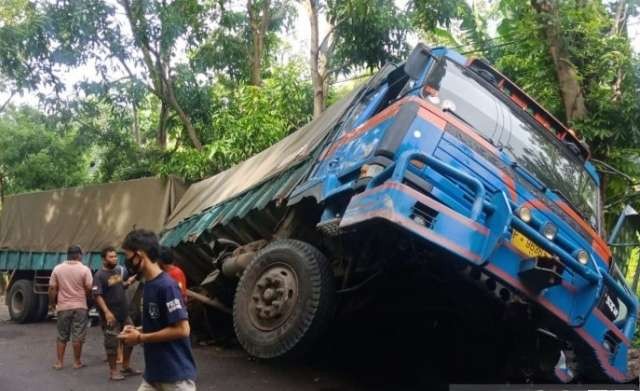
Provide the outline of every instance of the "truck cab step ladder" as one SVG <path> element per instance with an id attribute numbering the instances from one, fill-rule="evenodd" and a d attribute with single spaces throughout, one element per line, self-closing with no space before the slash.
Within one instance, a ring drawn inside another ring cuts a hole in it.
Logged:
<path id="1" fill-rule="evenodd" d="M 48 294 L 48 292 L 50 276 L 49 274 L 43 275 L 39 275 L 37 270 L 34 276 L 33 290 L 35 294 Z"/>

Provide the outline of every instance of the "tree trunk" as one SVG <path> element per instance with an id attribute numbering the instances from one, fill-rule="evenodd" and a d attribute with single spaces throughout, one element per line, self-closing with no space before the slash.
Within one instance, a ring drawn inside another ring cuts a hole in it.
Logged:
<path id="1" fill-rule="evenodd" d="M 175 96 L 172 85 L 168 84 L 166 90 L 166 94 L 169 101 L 168 102 L 178 115 L 194 147 L 198 150 L 202 150 L 202 144 L 194 128 L 190 118 L 184 111 L 179 104 Z"/>
<path id="2" fill-rule="evenodd" d="M 169 111 L 167 105 L 164 101 L 161 101 L 161 107 L 158 126 L 157 137 L 158 144 L 161 149 L 164 150 L 166 149 L 167 141 L 167 124 L 169 116 Z"/>
<path id="3" fill-rule="evenodd" d="M 16 93 L 16 91 L 12 91 L 10 95 L 0 107 L 0 113 L 2 113 L 6 108 L 9 104 L 15 95 Z"/>
<path id="4" fill-rule="evenodd" d="M 314 108 L 313 117 L 316 118 L 326 109 L 326 99 L 328 95 L 329 83 L 330 75 L 328 69 L 329 58 L 334 49 L 333 32 L 335 26 L 329 26 L 329 31 L 320 43 L 319 37 L 319 21 L 320 5 L 318 0 L 306 0 L 305 5 L 308 13 L 311 31 L 310 42 L 310 57 L 309 61 L 314 97 Z"/>
<path id="5" fill-rule="evenodd" d="M 627 0 L 619 0 L 617 5 L 612 28 L 611 33 L 612 36 L 622 36 L 626 35 L 627 27 L 627 21 L 629 16 Z M 625 76 L 623 67 L 623 63 L 619 64 L 615 79 L 612 88 L 612 96 L 611 98 L 612 102 L 619 102 L 622 98 L 622 86 Z"/>
<path id="6" fill-rule="evenodd" d="M 585 118 L 587 113 L 583 93 L 575 67 L 572 63 L 562 35 L 562 30 L 560 23 L 558 4 L 556 0 L 531 0 L 534 8 L 537 12 L 541 20 L 545 36 L 554 65 L 566 116 L 566 122 L 570 124 L 577 120 Z"/>
<path id="7" fill-rule="evenodd" d="M 158 133 L 158 141 L 161 148 L 165 149 L 167 140 L 166 125 L 168 118 L 168 111 L 170 107 L 177 113 L 194 147 L 199 150 L 203 149 L 200 141 L 189 117 L 184 111 L 179 104 L 174 93 L 170 71 L 170 50 L 166 50 L 159 52 L 153 49 L 146 29 L 147 24 L 146 20 L 133 12 L 132 3 L 128 0 L 120 0 L 120 3 L 123 7 L 133 34 L 135 43 L 142 53 L 143 57 L 143 61 L 146 67 L 154 86 L 147 86 L 151 92 L 159 98 L 162 102 Z M 164 32 L 165 26 L 161 26 Z M 166 7 L 165 3 L 162 7 Z"/>
<path id="8" fill-rule="evenodd" d="M 311 32 L 310 33 L 310 56 L 309 60 L 313 91 L 314 104 L 313 117 L 316 118 L 322 113 L 324 109 L 325 99 L 323 82 L 323 78 L 319 69 L 319 60 L 320 52 L 319 44 L 318 7 L 318 0 L 307 0 L 305 3 L 309 18 Z"/>
<path id="9" fill-rule="evenodd" d="M 262 60 L 264 53 L 264 44 L 266 32 L 270 19 L 270 0 L 262 0 L 257 15 L 254 7 L 259 2 L 251 0 L 247 0 L 247 9 L 249 16 L 249 21 L 252 39 L 251 44 L 250 62 L 251 68 L 250 85 L 262 86 Z"/>
<path id="10" fill-rule="evenodd" d="M 626 25 L 628 17 L 628 5 L 627 0 L 619 0 L 616 6 L 615 5 L 616 11 L 614 18 L 612 29 L 612 35 L 619 35 L 626 29 Z"/>
<path id="11" fill-rule="evenodd" d="M 141 139 L 139 124 L 138 111 L 135 102 L 132 106 L 133 110 L 133 128 L 134 138 L 137 144 L 140 145 L 142 144 Z"/>

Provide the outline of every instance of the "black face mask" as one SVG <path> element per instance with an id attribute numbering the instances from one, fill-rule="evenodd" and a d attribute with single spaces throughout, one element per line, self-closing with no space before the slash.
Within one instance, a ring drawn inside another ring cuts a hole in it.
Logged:
<path id="1" fill-rule="evenodd" d="M 138 254 L 134 253 L 134 255 L 129 258 L 125 258 L 125 265 L 127 269 L 127 270 L 130 275 L 139 274 L 141 269 L 141 261 L 139 261 L 137 265 L 133 263 L 133 261 L 137 256 L 138 258 Z"/>

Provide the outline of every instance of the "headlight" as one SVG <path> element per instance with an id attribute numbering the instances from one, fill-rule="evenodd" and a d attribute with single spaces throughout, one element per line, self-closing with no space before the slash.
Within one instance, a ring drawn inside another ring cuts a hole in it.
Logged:
<path id="1" fill-rule="evenodd" d="M 517 211 L 518 216 L 526 223 L 529 223 L 531 220 L 531 212 L 529 208 L 524 206 L 521 206 Z"/>
<path id="2" fill-rule="evenodd" d="M 589 261 L 589 257 L 588 253 L 584 250 L 579 250 L 576 255 L 577 260 L 582 264 L 585 265 L 587 265 Z"/>
<path id="3" fill-rule="evenodd" d="M 557 233 L 557 227 L 550 223 L 547 223 L 543 226 L 542 231 L 543 235 L 549 240 L 553 240 L 555 237 Z"/>

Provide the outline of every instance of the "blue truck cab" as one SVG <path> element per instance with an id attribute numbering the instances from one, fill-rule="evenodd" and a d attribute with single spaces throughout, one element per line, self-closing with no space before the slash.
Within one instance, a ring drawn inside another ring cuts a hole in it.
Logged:
<path id="1" fill-rule="evenodd" d="M 452 50 L 418 45 L 404 65 L 387 65 L 363 87 L 339 127 L 322 148 L 308 177 L 291 193 L 290 205 L 310 195 L 323 208 L 316 227 L 328 236 L 337 237 L 359 232 L 380 233 L 389 240 L 388 246 L 419 249 L 414 262 L 441 264 L 492 295 L 509 312 L 509 308 L 527 308 L 510 318 L 515 320 L 510 330 L 522 329 L 522 341 L 531 340 L 531 348 L 523 353 L 546 368 L 546 377 L 563 382 L 578 380 L 628 382 L 627 355 L 635 330 L 639 303 L 618 272 L 611 252 L 605 240 L 599 176 L 591 162 L 589 148 L 571 131 L 503 75 L 482 60 L 466 58 Z M 457 287 L 448 285 L 454 296 Z"/>

